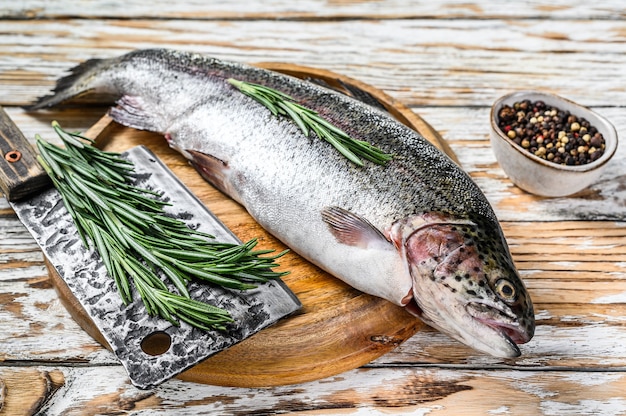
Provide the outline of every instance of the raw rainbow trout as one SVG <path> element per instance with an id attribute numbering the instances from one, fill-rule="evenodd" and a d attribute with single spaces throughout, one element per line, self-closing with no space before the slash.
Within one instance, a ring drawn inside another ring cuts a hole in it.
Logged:
<path id="1" fill-rule="evenodd" d="M 165 50 L 138 50 L 116 58 L 85 61 L 59 82 L 52 95 L 40 98 L 31 109 L 45 108 L 88 93 L 116 101 L 109 113 L 114 120 L 126 126 L 163 133 L 171 146 L 183 154 L 209 182 L 244 206 L 263 227 L 300 255 L 357 289 L 401 305 L 433 327 L 482 352 L 501 357 L 520 356 L 518 344 L 528 342 L 534 334 L 534 316 L 532 302 L 516 270 L 496 216 L 482 192 L 456 164 L 415 132 L 375 108 L 314 84 L 274 72 L 194 54 Z M 295 101 L 315 111 L 354 138 L 364 140 L 395 156 L 383 166 L 366 161 L 363 167 L 356 166 L 316 135 L 305 136 L 291 119 L 271 114 L 269 110 L 231 85 L 227 78 L 260 84 L 290 95 Z"/>

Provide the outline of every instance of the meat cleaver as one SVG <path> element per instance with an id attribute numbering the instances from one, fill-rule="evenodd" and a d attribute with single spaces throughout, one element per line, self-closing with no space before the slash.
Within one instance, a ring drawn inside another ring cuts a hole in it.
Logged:
<path id="1" fill-rule="evenodd" d="M 191 367 L 212 355 L 233 345 L 300 309 L 302 305 L 281 279 L 272 280 L 251 290 L 241 291 L 192 283 L 188 289 L 192 297 L 228 310 L 235 322 L 227 332 L 199 330 L 183 322 L 178 327 L 161 318 L 149 317 L 136 292 L 130 305 L 124 305 L 98 254 L 85 248 L 57 190 L 52 186 L 46 174 L 38 163 L 33 149 L 20 131 L 0 106 L 0 187 L 19 218 L 28 229 L 49 261 L 86 311 L 126 370 L 132 383 L 139 388 L 145 389 L 153 387 Z M 153 153 L 143 146 L 137 146 L 123 154 L 134 163 L 138 186 L 161 192 L 171 204 L 167 209 L 169 214 L 184 221 L 190 226 L 216 237 L 217 242 L 241 243 L 176 177 Z"/>

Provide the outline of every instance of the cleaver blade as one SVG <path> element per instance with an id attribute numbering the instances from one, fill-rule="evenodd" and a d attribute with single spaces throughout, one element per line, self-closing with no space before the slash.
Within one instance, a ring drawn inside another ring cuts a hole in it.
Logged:
<path id="1" fill-rule="evenodd" d="M 211 356 L 239 342 L 300 309 L 302 305 L 289 288 L 279 279 L 269 281 L 252 290 L 241 291 L 195 283 L 191 283 L 189 290 L 191 297 L 228 310 L 235 321 L 226 332 L 200 330 L 182 322 L 178 327 L 161 318 L 149 317 L 135 290 L 132 304 L 124 305 L 113 280 L 108 275 L 98 254 L 85 248 L 57 190 L 51 185 L 46 174 L 38 163 L 33 148 L 0 106 L 0 186 L 18 217 L 30 232 L 48 260 L 88 314 L 128 373 L 130 381 L 138 388 L 145 389 L 154 387 Z M 163 197 L 172 204 L 166 208 L 169 214 L 186 222 L 189 226 L 214 236 L 221 242 L 240 243 L 236 236 L 213 215 L 152 152 L 140 145 L 122 154 L 135 164 L 136 185 L 163 193 Z"/>

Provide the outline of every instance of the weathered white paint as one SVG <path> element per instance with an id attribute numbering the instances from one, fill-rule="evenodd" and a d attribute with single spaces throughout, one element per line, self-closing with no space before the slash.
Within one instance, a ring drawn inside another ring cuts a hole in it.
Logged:
<path id="1" fill-rule="evenodd" d="M 574 198 L 543 199 L 529 196 L 511 185 L 492 153 L 488 139 L 489 105 L 503 93 L 530 88 L 555 92 L 598 111 L 612 121 L 621 137 L 626 137 L 626 87 L 622 84 L 626 68 L 626 15 L 621 1 L 596 3 L 571 0 L 512 2 L 502 8 L 501 2 L 452 0 L 433 2 L 312 0 L 255 2 L 235 1 L 146 2 L 141 0 L 79 2 L 79 6 L 60 1 L 25 0 L 0 4 L 0 102 L 32 142 L 37 132 L 54 141 L 49 122 L 57 118 L 67 129 L 85 130 L 103 115 L 105 108 L 75 109 L 29 114 L 17 107 L 48 91 L 56 78 L 77 62 L 97 56 L 113 56 L 134 48 L 163 46 L 198 51 L 243 62 L 280 61 L 331 69 L 371 84 L 409 105 L 448 140 L 464 167 L 484 191 L 501 220 L 515 260 L 536 304 L 537 336 L 522 348 L 522 358 L 504 361 L 480 355 L 432 329 L 425 329 L 390 353 L 360 369 L 315 382 L 269 389 L 240 389 L 210 386 L 172 380 L 154 390 L 140 391 L 130 385 L 123 370 L 111 354 L 86 335 L 65 311 L 47 280 L 40 251 L 0 197 L 0 385 L 7 386 L 4 407 L 17 397 L 23 405 L 46 399 L 48 414 L 250 414 L 254 413 L 466 415 L 481 414 L 624 415 L 626 383 L 626 173 L 623 145 L 598 183 Z"/>
<path id="2" fill-rule="evenodd" d="M 622 303 L 626 303 L 626 292 L 619 293 L 619 294 L 603 296 L 596 299 L 592 301 L 592 303 L 599 304 L 607 304 Z"/>
<path id="3" fill-rule="evenodd" d="M 537 371 L 501 371 L 483 372 L 468 370 L 422 369 L 365 369 L 350 371 L 342 377 L 290 386 L 264 389 L 250 389 L 218 387 L 171 380 L 151 391 L 142 391 L 128 385 L 120 367 L 69 368 L 65 367 L 39 367 L 39 371 L 60 372 L 65 379 L 65 384 L 56 391 L 53 398 L 44 409 L 50 414 L 79 415 L 87 408 L 94 414 L 108 414 L 123 406 L 139 414 L 163 415 L 167 414 L 188 415 L 217 413 L 227 415 L 252 412 L 271 413 L 286 411 L 291 413 L 311 411 L 315 414 L 341 413 L 356 414 L 396 414 L 413 415 L 464 414 L 537 414 L 543 409 L 549 413 L 558 409 L 571 410 L 562 414 L 601 414 L 589 411 L 598 406 L 600 410 L 609 410 L 623 403 L 619 389 L 624 387 L 623 375 L 614 373 L 599 373 L 594 376 L 598 383 L 591 385 L 582 377 L 576 378 L 569 372 L 551 372 L 548 377 L 539 377 Z M 599 393 L 597 399 L 572 399 L 586 390 L 602 390 L 600 380 L 604 380 L 605 391 Z M 448 396 L 437 398 L 438 390 L 447 386 L 456 390 Z M 474 395 L 482 400 L 474 402 L 467 401 L 468 395 Z M 11 369 L 23 376 L 29 376 L 24 370 Z M 429 391 L 433 393 L 433 401 L 425 400 Z M 491 387 L 490 391 L 479 389 L 480 384 Z M 567 386 L 567 391 L 557 391 L 563 385 Z"/>
<path id="4" fill-rule="evenodd" d="M 549 416 L 559 416 L 569 414 L 578 414 L 612 416 L 624 415 L 626 407 L 626 400 L 620 397 L 616 397 L 605 401 L 595 400 L 583 400 L 573 403 L 566 403 L 555 401 L 549 401 L 543 402 L 541 408 L 542 414 Z"/>
<path id="5" fill-rule="evenodd" d="M 528 1 L 521 3 L 512 3 L 502 8 L 502 3 L 495 0 L 469 3 L 464 0 L 447 0 L 438 2 L 404 1 L 333 1 L 311 0 L 292 2 L 287 0 L 279 1 L 275 0 L 251 3 L 245 0 L 229 1 L 188 1 L 183 4 L 161 0 L 155 0 L 148 9 L 141 0 L 125 1 L 100 0 L 81 3 L 81 7 L 68 9 L 63 3 L 40 0 L 28 0 L 0 7 L 0 15 L 15 18 L 30 18 L 74 15 L 83 16 L 144 17 L 148 16 L 159 17 L 165 15 L 173 17 L 204 19 L 226 19 L 230 18 L 245 19 L 265 18 L 269 19 L 310 18 L 408 18 L 428 17 L 443 18 L 513 18 L 518 20 L 522 17 L 529 18 L 560 19 L 618 19 L 624 16 L 624 11 L 619 2 L 604 2 L 600 5 L 583 1 L 555 0 L 547 4 L 541 1 Z"/>

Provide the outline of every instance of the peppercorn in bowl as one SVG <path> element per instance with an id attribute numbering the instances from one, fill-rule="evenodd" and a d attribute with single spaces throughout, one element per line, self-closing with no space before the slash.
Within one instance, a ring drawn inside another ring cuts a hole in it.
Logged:
<path id="1" fill-rule="evenodd" d="M 616 130 L 608 120 L 587 108 L 556 95 L 534 91 L 520 91 L 503 96 L 493 104 L 490 116 L 491 131 L 490 138 L 494 153 L 500 165 L 511 181 L 520 188 L 530 193 L 542 196 L 556 197 L 572 195 L 586 188 L 596 181 L 604 168 L 616 151 L 618 140 Z"/>

